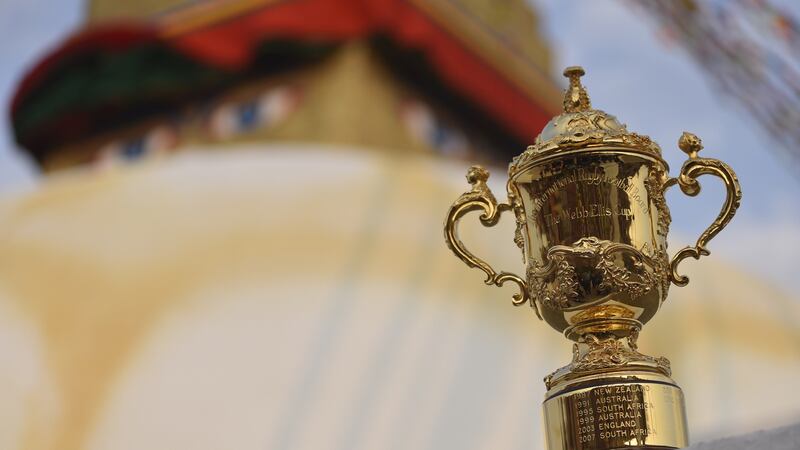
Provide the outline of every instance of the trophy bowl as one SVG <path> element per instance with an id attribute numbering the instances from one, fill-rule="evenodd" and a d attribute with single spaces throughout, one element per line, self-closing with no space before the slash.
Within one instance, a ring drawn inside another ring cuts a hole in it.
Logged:
<path id="1" fill-rule="evenodd" d="M 508 203 L 498 203 L 486 183 L 490 173 L 478 165 L 468 169 L 467 180 L 473 188 L 460 196 L 450 208 L 445 223 L 445 240 L 451 250 L 470 267 L 478 267 L 487 274 L 486 284 L 501 286 L 510 280 L 520 288 L 513 298 L 514 305 L 529 304 L 541 319 L 573 341 L 573 361 L 544 378 L 548 391 L 544 405 L 548 447 L 552 450 L 638 448 L 680 448 L 688 444 L 682 391 L 672 379 L 668 359 L 640 354 L 636 341 L 642 326 L 653 317 L 665 301 L 671 283 L 684 287 L 689 280 L 677 271 L 681 260 L 709 255 L 706 244 L 731 220 L 742 198 L 739 183 L 733 170 L 720 160 L 698 157 L 702 143 L 695 135 L 684 132 L 677 145 L 689 156 L 677 177 L 671 178 L 659 146 L 646 136 L 631 132 L 613 116 L 592 108 L 585 88 L 581 85 L 582 67 L 569 67 L 564 74 L 571 80 L 564 99 L 564 113 L 550 120 L 533 144 L 511 162 L 507 185 Z M 663 193 L 674 184 L 691 197 L 700 193 L 699 175 L 716 175 L 725 183 L 727 196 L 719 215 L 693 245 L 679 250 L 670 260 L 666 249 L 671 216 Z M 457 236 L 457 222 L 470 211 L 481 211 L 479 218 L 486 227 L 495 225 L 504 211 L 512 211 L 516 220 L 515 242 L 522 252 L 526 267 L 525 277 L 498 271 L 470 252 Z"/>

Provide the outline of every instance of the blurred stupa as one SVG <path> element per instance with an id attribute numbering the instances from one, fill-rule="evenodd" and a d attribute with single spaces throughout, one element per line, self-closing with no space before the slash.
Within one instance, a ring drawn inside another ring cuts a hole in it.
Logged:
<path id="1" fill-rule="evenodd" d="M 521 0 L 504 1 L 500 6 L 483 0 L 263 0 L 145 1 L 93 0 L 89 5 L 88 27 L 74 34 L 30 71 L 20 85 L 12 104 L 12 124 L 18 141 L 47 170 L 114 159 L 135 159 L 189 145 L 223 146 L 232 142 L 296 141 L 359 146 L 404 153 L 442 153 L 446 155 L 509 159 L 559 109 L 560 93 L 549 77 L 551 52 L 538 33 L 536 14 Z"/>
<path id="2" fill-rule="evenodd" d="M 560 95 L 548 79 L 550 54 L 537 32 L 535 15 L 522 0 L 501 3 L 477 0 L 91 2 L 89 24 L 43 60 L 20 85 L 11 113 L 18 141 L 53 173 L 36 191 L 0 199 L 0 380 L 0 449 L 43 449 L 530 449 L 543 447 L 539 410 L 544 375 L 563 362 L 564 342 L 527 310 L 512 308 L 503 289 L 491 294 L 448 253 L 440 238 L 442 211 L 464 187 L 465 160 L 504 161 L 524 148 L 559 107 Z M 642 337 L 642 347 L 671 358 L 686 394 L 693 440 L 785 424 L 799 415 L 797 401 L 784 390 L 800 374 L 800 309 L 795 300 L 711 257 L 705 264 L 687 265 L 692 289 L 675 289 L 662 312 Z M 498 242 L 498 236 L 513 235 L 511 222 L 487 231 L 476 224 L 461 235 L 500 267 L 520 267 L 513 242 Z"/>

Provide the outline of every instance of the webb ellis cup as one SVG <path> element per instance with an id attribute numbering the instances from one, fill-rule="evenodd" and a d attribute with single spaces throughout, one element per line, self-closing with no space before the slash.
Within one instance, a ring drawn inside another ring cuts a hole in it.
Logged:
<path id="1" fill-rule="evenodd" d="M 548 450 L 644 448 L 678 448 L 688 446 L 687 425 L 682 391 L 672 379 L 669 360 L 640 353 L 636 341 L 642 327 L 654 316 L 666 298 L 671 283 L 684 287 L 689 280 L 677 271 L 681 260 L 709 255 L 706 244 L 730 221 L 739 205 L 742 193 L 736 176 L 730 167 L 719 160 L 699 157 L 700 138 L 685 132 L 677 144 L 688 156 L 677 178 L 671 178 L 658 145 L 646 136 L 630 132 L 615 117 L 591 107 L 589 98 L 579 79 L 585 73 L 581 67 L 570 67 L 563 72 L 569 79 L 562 114 L 550 120 L 533 144 L 509 164 L 508 203 L 498 203 L 486 183 L 489 173 L 480 166 L 471 167 L 466 178 L 473 188 L 459 197 L 449 210 L 445 224 L 445 239 L 450 249 L 470 267 L 477 267 L 487 274 L 486 284 L 499 286 L 511 281 L 520 288 L 513 298 L 514 305 L 529 304 L 538 316 L 573 342 L 572 362 L 544 378 L 547 390 L 543 407 Z M 706 174 L 715 175 L 724 181 L 727 193 L 721 213 L 692 246 L 681 249 L 669 260 L 666 240 L 671 219 L 663 193 L 674 184 L 690 197 L 699 194 L 698 176 Z M 514 241 L 522 251 L 526 266 L 526 277 L 497 271 L 467 249 L 457 236 L 457 222 L 466 212 L 479 211 L 482 224 L 493 227 L 503 211 L 513 212 L 517 226 Z"/>

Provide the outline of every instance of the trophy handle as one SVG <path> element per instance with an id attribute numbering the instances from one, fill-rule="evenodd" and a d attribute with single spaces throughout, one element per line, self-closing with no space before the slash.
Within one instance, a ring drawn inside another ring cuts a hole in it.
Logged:
<path id="1" fill-rule="evenodd" d="M 670 280 L 678 286 L 686 286 L 690 279 L 684 275 L 680 275 L 677 270 L 678 264 L 684 259 L 691 256 L 695 259 L 711 254 L 705 245 L 715 236 L 730 222 L 741 202 L 742 193 L 738 179 L 734 171 L 725 163 L 716 159 L 698 157 L 698 152 L 703 148 L 700 138 L 693 134 L 684 132 L 679 140 L 679 148 L 689 155 L 689 160 L 684 163 L 678 177 L 667 179 L 664 185 L 665 190 L 673 185 L 678 184 L 685 195 L 694 197 L 700 192 L 701 187 L 697 180 L 699 176 L 707 174 L 715 175 L 724 181 L 726 189 L 726 197 L 725 202 L 719 214 L 712 224 L 701 234 L 694 246 L 684 248 L 677 252 L 670 262 Z"/>
<path id="2" fill-rule="evenodd" d="M 486 262 L 469 251 L 458 237 L 457 230 L 458 222 L 462 216 L 472 211 L 480 210 L 484 211 L 479 218 L 483 225 L 489 227 L 496 225 L 502 212 L 512 210 L 512 206 L 507 203 L 498 203 L 486 183 L 489 177 L 489 171 L 478 165 L 469 168 L 467 175 L 467 181 L 472 185 L 472 189 L 461 195 L 449 209 L 444 226 L 444 237 L 448 246 L 455 255 L 470 267 L 477 267 L 487 274 L 485 284 L 501 286 L 508 280 L 518 285 L 519 293 L 513 295 L 513 303 L 516 307 L 530 301 L 526 281 L 514 274 L 507 272 L 497 272 Z M 534 307 L 537 315 L 541 318 L 538 308 Z"/>

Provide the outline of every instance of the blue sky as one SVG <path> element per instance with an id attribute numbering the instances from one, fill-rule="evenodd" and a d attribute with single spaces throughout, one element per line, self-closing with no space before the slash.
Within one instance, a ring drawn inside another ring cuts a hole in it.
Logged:
<path id="1" fill-rule="evenodd" d="M 11 98 L 19 81 L 26 71 L 53 46 L 81 24 L 83 13 L 83 0 L 1 0 L 0 5 L 0 29 L 4 30 L 5 39 L 0 44 L 0 61 L 4 62 L 0 68 L 0 103 L 4 112 L 0 134 L 0 191 L 11 191 L 32 186 L 35 182 L 36 172 L 33 165 L 16 147 L 11 136 L 8 111 Z"/>
<path id="2" fill-rule="evenodd" d="M 790 170 L 778 151 L 769 148 L 774 145 L 737 104 L 716 92 L 679 46 L 668 47 L 659 41 L 649 19 L 626 8 L 629 3 L 618 1 L 532 0 L 540 11 L 544 30 L 556 54 L 553 76 L 559 78 L 563 66 L 580 64 L 588 70 L 584 79 L 595 107 L 616 115 L 633 130 L 650 136 L 660 144 L 674 175 L 686 157 L 676 146 L 677 140 L 683 130 L 695 132 L 705 143 L 704 156 L 722 158 L 737 170 L 744 192 L 742 206 L 732 224 L 709 245 L 713 253 L 744 269 L 758 273 L 788 288 L 795 275 L 793 255 L 800 254 L 800 216 L 796 194 L 800 186 L 800 178 Z M 6 110 L 11 96 L 22 74 L 50 48 L 79 26 L 82 20 L 83 2 L 79 0 L 4 0 L 0 5 L 0 29 L 13 38 L 0 42 L 0 100 L 6 112 L 0 131 L 0 193 L 6 195 L 35 185 L 37 176 L 32 164 L 17 150 L 11 139 Z M 717 179 L 703 177 L 703 194 L 696 198 L 687 198 L 675 188 L 668 196 L 674 220 L 670 246 L 673 250 L 687 244 L 714 219 L 722 202 L 723 191 Z M 783 6 L 800 15 L 800 5 L 785 1 Z"/>

